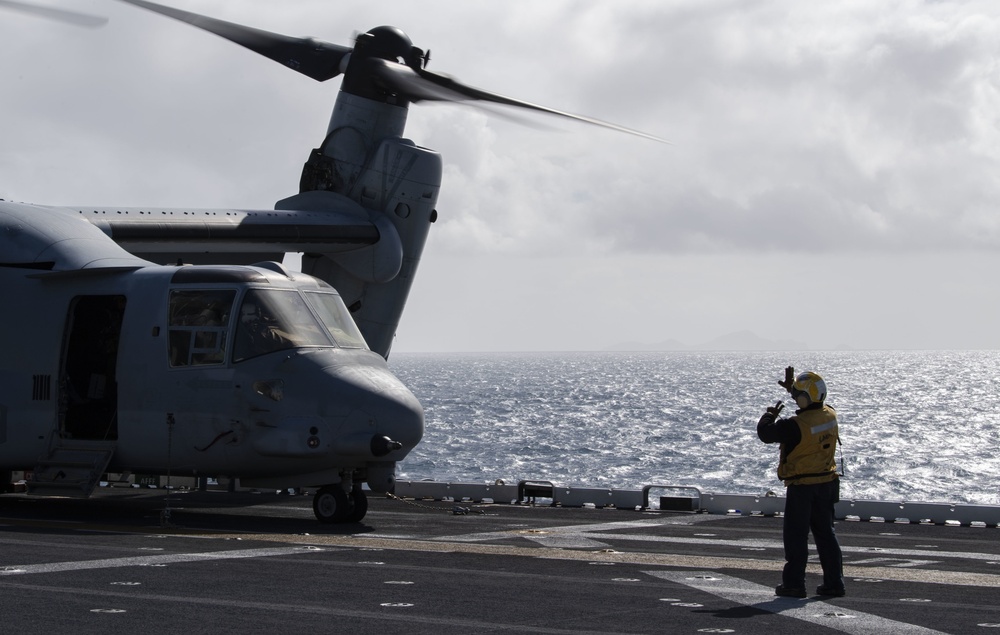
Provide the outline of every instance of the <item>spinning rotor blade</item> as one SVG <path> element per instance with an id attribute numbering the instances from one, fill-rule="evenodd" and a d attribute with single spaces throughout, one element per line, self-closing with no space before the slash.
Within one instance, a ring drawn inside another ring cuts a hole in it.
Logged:
<path id="1" fill-rule="evenodd" d="M 340 75 L 343 58 L 351 52 L 349 48 L 308 38 L 294 38 L 208 17 L 142 0 L 121 0 L 127 3 L 182 21 L 231 41 L 301 73 L 318 81 L 324 81 Z"/>
<path id="2" fill-rule="evenodd" d="M 18 11 L 28 14 L 85 27 L 94 28 L 107 24 L 107 18 L 60 9 L 10 0 L 0 0 L 0 7 Z"/>
<path id="3" fill-rule="evenodd" d="M 435 73 L 422 69 L 417 69 L 380 59 L 373 59 L 368 62 L 372 65 L 372 72 L 387 89 L 397 92 L 411 101 L 416 102 L 423 100 L 430 101 L 462 102 L 481 101 L 533 110 L 559 116 L 669 144 L 670 142 L 650 134 L 589 117 L 574 114 L 489 92 L 461 83 L 448 75 Z"/>
<path id="4" fill-rule="evenodd" d="M 664 143 L 668 141 L 646 133 L 603 121 L 503 96 L 466 85 L 446 75 L 431 72 L 423 68 L 428 58 L 421 50 L 413 46 L 406 34 L 394 27 L 378 27 L 359 36 L 354 49 L 307 38 L 294 38 L 207 17 L 143 0 L 121 0 L 127 3 L 182 21 L 230 40 L 319 81 L 324 81 L 345 72 L 344 91 L 365 97 L 402 105 L 396 98 L 414 102 L 435 101 L 466 103 L 478 101 L 547 113 Z"/>

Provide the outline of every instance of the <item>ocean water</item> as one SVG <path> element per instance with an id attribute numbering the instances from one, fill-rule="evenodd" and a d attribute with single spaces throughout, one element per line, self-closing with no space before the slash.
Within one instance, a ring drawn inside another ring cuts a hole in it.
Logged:
<path id="1" fill-rule="evenodd" d="M 398 479 L 481 483 L 538 479 L 568 486 L 638 489 L 645 485 L 695 486 L 704 492 L 757 494 L 784 489 L 776 475 L 778 446 L 762 444 L 756 437 L 755 424 L 765 408 L 783 397 L 789 417 L 796 406 L 777 382 L 788 365 L 821 373 L 829 388 L 828 403 L 838 411 L 846 470 L 842 485 L 842 498 L 1000 504 L 1000 351 L 857 351 L 853 352 L 670 352 L 642 353 L 393 354 L 389 365 L 420 400 L 425 410 L 426 431 L 422 443 L 398 466 Z"/>

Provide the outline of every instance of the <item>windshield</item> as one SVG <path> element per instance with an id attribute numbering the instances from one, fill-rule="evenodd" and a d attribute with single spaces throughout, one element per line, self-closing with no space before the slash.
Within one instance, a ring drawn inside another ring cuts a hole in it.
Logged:
<path id="1" fill-rule="evenodd" d="M 305 346 L 333 346 L 332 342 L 326 331 L 317 321 L 300 295 L 293 290 L 250 289 L 246 294 L 241 305 L 233 350 L 233 361 L 237 362 L 273 351 Z"/>
<path id="2" fill-rule="evenodd" d="M 367 345 L 340 296 L 332 293 L 307 292 L 306 297 L 338 345 L 344 348 L 357 348 L 368 349 Z"/>

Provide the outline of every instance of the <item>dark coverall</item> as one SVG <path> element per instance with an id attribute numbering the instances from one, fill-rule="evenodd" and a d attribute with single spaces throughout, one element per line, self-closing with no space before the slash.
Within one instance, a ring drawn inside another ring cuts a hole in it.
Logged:
<path id="1" fill-rule="evenodd" d="M 839 501 L 839 478 L 835 473 L 825 482 L 806 484 L 795 483 L 798 479 L 786 480 L 786 499 L 783 523 L 783 539 L 786 563 L 783 570 L 782 585 L 787 588 L 804 589 L 806 567 L 808 559 L 808 533 L 812 531 L 823 572 L 823 586 L 829 589 L 844 589 L 842 553 L 834 528 L 835 515 L 834 504 Z M 796 418 L 778 419 L 770 412 L 764 414 L 758 422 L 757 433 L 760 440 L 766 443 L 781 443 L 781 462 L 784 463 L 786 458 L 801 441 L 801 431 Z M 821 403 L 813 403 L 805 409 L 796 411 L 797 416 L 808 410 L 822 410 L 825 406 Z M 831 463 L 834 458 L 831 450 Z"/>

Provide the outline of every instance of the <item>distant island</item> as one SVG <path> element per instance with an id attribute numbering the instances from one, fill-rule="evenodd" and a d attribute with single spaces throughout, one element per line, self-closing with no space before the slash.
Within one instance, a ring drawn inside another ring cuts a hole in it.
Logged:
<path id="1" fill-rule="evenodd" d="M 703 343 L 689 345 L 673 339 L 652 343 L 630 341 L 619 343 L 605 349 L 607 351 L 623 352 L 628 351 L 804 351 L 810 349 L 805 343 L 793 340 L 771 340 L 762 338 L 747 330 L 743 330 L 718 337 Z"/>

